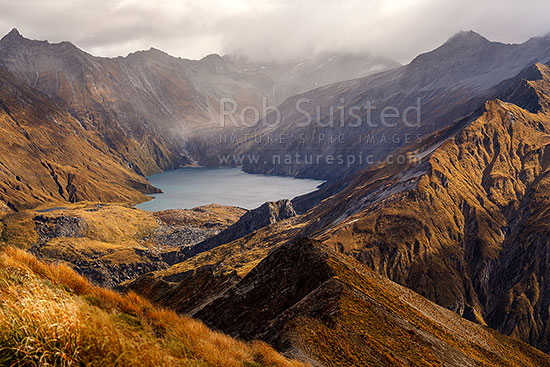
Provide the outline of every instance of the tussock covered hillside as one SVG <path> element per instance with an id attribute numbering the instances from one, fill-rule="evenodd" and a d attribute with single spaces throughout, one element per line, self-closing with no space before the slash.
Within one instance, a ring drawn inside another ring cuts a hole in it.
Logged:
<path id="1" fill-rule="evenodd" d="M 304 364 L 287 360 L 262 342 L 244 343 L 210 330 L 199 322 L 156 307 L 134 294 L 123 295 L 94 286 L 66 266 L 44 264 L 25 251 L 7 247 L 0 250 L 0 366 L 151 366 L 249 366 L 304 366 Z"/>

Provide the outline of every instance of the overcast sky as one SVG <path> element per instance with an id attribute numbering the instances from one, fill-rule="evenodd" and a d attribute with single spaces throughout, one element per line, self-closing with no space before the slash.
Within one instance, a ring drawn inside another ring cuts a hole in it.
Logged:
<path id="1" fill-rule="evenodd" d="M 459 30 L 475 30 L 490 39 L 505 42 L 522 42 L 533 36 L 545 35 L 550 32 L 550 1 L 546 0 L 306 0 L 299 1 L 279 0 L 74 0 L 0 0 L 0 33 L 4 34 L 16 26 L 25 37 L 55 41 L 70 40 L 81 48 L 95 55 L 106 56 L 126 55 L 131 52 L 156 47 L 178 57 L 199 58 L 211 53 L 229 53 L 239 51 L 257 59 L 286 58 L 303 58 L 318 52 L 348 51 L 355 52 L 369 52 L 376 55 L 387 56 L 405 63 L 418 54 L 435 48 Z"/>

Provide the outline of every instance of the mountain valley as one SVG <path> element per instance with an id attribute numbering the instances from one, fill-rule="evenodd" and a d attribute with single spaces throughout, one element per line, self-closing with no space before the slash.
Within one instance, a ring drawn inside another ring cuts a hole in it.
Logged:
<path id="1" fill-rule="evenodd" d="M 538 37 L 517 45 L 493 42 L 474 32 L 459 32 L 437 49 L 421 54 L 404 67 L 389 59 L 366 54 L 324 53 L 302 60 L 258 62 L 241 55 L 210 55 L 200 60 L 179 59 L 154 48 L 115 58 L 94 57 L 68 42 L 56 43 L 26 39 L 15 29 L 0 40 L 0 283 L 0 365 L 298 366 L 550 366 L 550 252 L 550 36 Z M 226 153 L 260 158 L 254 163 L 232 164 L 247 172 L 327 180 L 314 193 L 268 202 L 252 210 L 217 204 L 152 212 L 135 207 L 161 191 L 146 180 L 148 175 L 185 166 L 219 166 L 216 156 Z M 282 116 L 279 124 L 273 112 L 261 117 L 255 126 L 219 126 L 221 99 L 232 98 L 240 107 L 276 104 Z M 384 125 L 382 114 L 369 115 L 362 107 L 369 103 L 402 111 L 419 106 L 420 125 Z M 372 155 L 371 163 L 328 164 L 327 155 Z M 319 155 L 322 163 L 275 164 L 274 156 Z M 303 136 L 274 144 L 244 139 L 255 134 Z M 311 125 L 301 126 L 305 115 L 296 109 L 297 100 L 308 99 L 307 112 L 320 115 Z M 356 127 L 348 110 L 354 107 L 371 123 Z M 374 134 L 400 137 L 386 142 L 355 139 Z M 345 112 L 333 127 L 329 123 L 338 104 Z M 318 136 L 331 134 L 345 137 L 343 141 L 318 140 Z M 221 145 L 219 134 L 237 135 L 237 140 Z"/>

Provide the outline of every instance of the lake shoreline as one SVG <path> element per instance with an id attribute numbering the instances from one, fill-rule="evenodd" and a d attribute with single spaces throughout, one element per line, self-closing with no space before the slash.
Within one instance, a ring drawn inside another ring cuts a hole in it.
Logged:
<path id="1" fill-rule="evenodd" d="M 249 210 L 253 209 L 268 201 L 276 201 L 282 199 L 289 199 L 315 191 L 325 181 L 309 179 L 302 179 L 285 176 L 276 176 L 264 174 L 253 174 L 245 172 L 241 168 L 227 167 L 216 167 L 190 166 L 162 172 L 147 177 L 148 181 L 164 192 L 148 195 L 153 199 L 136 205 L 137 208 L 148 211 L 159 211 L 171 209 L 189 209 L 199 206 L 211 204 L 216 204 L 239 207 Z"/>

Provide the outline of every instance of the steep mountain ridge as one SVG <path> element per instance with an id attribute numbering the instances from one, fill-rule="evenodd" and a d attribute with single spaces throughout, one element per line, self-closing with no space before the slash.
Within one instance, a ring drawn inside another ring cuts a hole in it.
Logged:
<path id="1" fill-rule="evenodd" d="M 457 134 L 418 155 L 421 159 L 416 166 L 386 167 L 364 172 L 361 186 L 352 185 L 312 210 L 304 233 L 314 234 L 341 251 L 350 254 L 377 271 L 464 316 L 523 339 L 544 350 L 548 348 L 546 341 L 546 267 L 542 263 L 547 228 L 546 213 L 548 206 L 547 186 L 549 165 L 550 123 L 547 107 L 549 66 L 538 64 L 509 83 L 516 86 L 506 91 L 512 93 L 509 97 L 519 103 L 519 96 L 528 97 L 522 101 L 526 107 L 534 107 L 532 96 L 537 94 L 536 114 L 515 105 L 495 100 L 486 103 L 482 114 Z M 525 75 L 535 76 L 534 80 L 523 79 Z"/>
<path id="2" fill-rule="evenodd" d="M 280 200 L 276 202 L 267 202 L 259 207 L 244 214 L 233 224 L 219 233 L 200 242 L 191 246 L 182 248 L 176 252 L 169 255 L 171 264 L 181 262 L 188 258 L 200 253 L 205 252 L 218 246 L 234 241 L 258 230 L 262 228 L 296 216 L 297 215 L 289 199 L 285 200 Z"/>
<path id="3" fill-rule="evenodd" d="M 201 269 L 167 281 L 160 279 L 152 283 L 146 283 L 146 277 L 134 282 L 133 286 L 146 287 L 162 297 L 156 301 L 193 315 L 212 327 L 243 339 L 259 338 L 272 344 L 287 355 L 310 362 L 314 366 L 340 365 L 345 366 L 369 365 L 381 366 L 544 366 L 550 363 L 548 356 L 514 339 L 506 337 L 488 328 L 471 323 L 417 295 L 413 292 L 377 275 L 360 263 L 327 247 L 320 242 L 303 239 L 294 243 L 283 245 L 272 252 L 242 278 L 230 274 L 225 276 Z M 190 293 L 200 285 L 209 291 L 217 289 L 206 296 Z"/>

